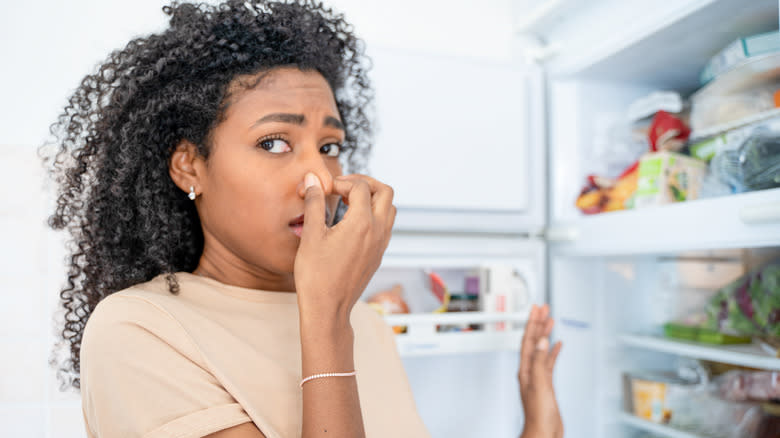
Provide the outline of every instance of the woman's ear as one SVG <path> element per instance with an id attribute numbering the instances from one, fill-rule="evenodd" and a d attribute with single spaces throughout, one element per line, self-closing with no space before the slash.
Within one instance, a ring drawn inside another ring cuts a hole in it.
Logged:
<path id="1" fill-rule="evenodd" d="M 204 182 L 204 159 L 200 154 L 196 145 L 186 140 L 182 140 L 175 148 L 171 156 L 169 163 L 169 174 L 176 185 L 183 191 L 189 194 L 192 190 L 196 196 L 202 193 Z"/>

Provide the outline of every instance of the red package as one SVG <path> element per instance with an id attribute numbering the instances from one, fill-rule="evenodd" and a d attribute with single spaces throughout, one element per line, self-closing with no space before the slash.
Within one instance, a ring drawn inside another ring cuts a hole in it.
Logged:
<path id="1" fill-rule="evenodd" d="M 689 127 L 681 120 L 671 115 L 664 111 L 658 111 L 655 115 L 652 121 L 649 132 L 649 138 L 651 146 L 651 150 L 654 152 L 661 150 L 665 150 L 675 152 L 679 151 L 688 139 L 691 131 Z"/>

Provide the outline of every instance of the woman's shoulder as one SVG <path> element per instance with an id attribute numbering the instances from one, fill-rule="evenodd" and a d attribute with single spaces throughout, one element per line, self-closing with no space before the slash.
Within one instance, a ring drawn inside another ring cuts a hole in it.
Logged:
<path id="1" fill-rule="evenodd" d="M 164 278 L 161 285 L 155 279 L 116 292 L 106 297 L 98 303 L 90 315 L 83 332 L 81 350 L 82 362 L 93 363 L 96 367 L 106 361 L 106 352 L 111 352 L 115 359 L 125 358 L 125 361 L 131 360 L 130 356 L 141 354 L 156 354 L 165 355 L 162 350 L 176 351 L 178 355 L 195 360 L 200 357 L 198 350 L 190 335 L 184 328 L 165 303 L 167 291 Z M 119 346 L 131 346 L 130 350 Z"/>
<path id="2" fill-rule="evenodd" d="M 178 331 L 178 324 L 169 311 L 167 303 L 173 295 L 169 292 L 164 274 L 145 282 L 134 285 L 113 293 L 100 300 L 91 313 L 84 330 L 84 342 L 91 338 L 110 337 L 119 333 L 126 335 L 133 332 L 137 333 L 152 332 L 159 334 Z"/>
<path id="3" fill-rule="evenodd" d="M 167 301 L 176 296 L 170 292 L 169 286 L 166 277 L 169 274 L 161 274 L 149 280 L 138 283 L 110 294 L 102 299 L 96 306 L 92 313 L 93 317 L 96 313 L 111 314 L 117 312 L 121 314 L 127 314 L 128 310 L 135 308 L 149 309 L 149 307 L 158 307 L 165 313 L 162 304 Z"/>

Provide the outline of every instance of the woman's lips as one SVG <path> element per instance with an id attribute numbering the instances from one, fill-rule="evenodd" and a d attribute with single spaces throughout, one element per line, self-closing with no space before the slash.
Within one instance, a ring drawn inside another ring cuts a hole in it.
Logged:
<path id="1" fill-rule="evenodd" d="M 290 221 L 288 226 L 291 230 L 297 237 L 301 237 L 304 221 L 304 214 L 301 214 Z M 325 218 L 325 222 L 327 225 L 327 218 L 330 217 L 330 209 L 326 207 Z"/>
<path id="2" fill-rule="evenodd" d="M 304 220 L 304 215 L 302 214 L 290 221 L 289 226 L 290 228 L 297 237 L 301 236 Z"/>

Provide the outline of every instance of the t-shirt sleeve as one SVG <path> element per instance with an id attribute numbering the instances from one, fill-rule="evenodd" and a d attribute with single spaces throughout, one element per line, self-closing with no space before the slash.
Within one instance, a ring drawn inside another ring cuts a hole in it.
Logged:
<path id="1" fill-rule="evenodd" d="M 112 295 L 100 302 L 93 311 L 84 330 L 81 346 L 80 364 L 82 405 L 88 436 L 95 438 L 198 438 L 251 420 L 243 408 L 225 389 L 209 370 L 194 342 L 174 318 L 162 308 L 141 297 Z"/>

